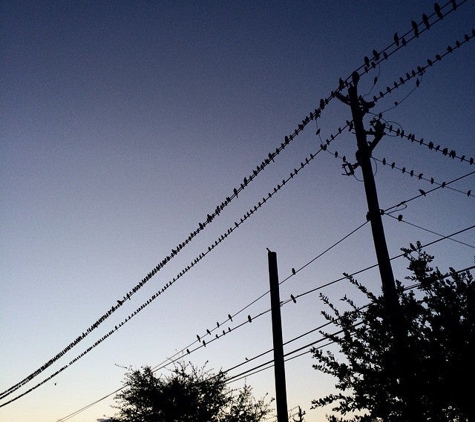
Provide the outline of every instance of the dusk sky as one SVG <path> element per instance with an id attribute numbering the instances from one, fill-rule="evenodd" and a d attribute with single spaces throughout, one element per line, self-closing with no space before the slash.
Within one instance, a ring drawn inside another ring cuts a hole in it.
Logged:
<path id="1" fill-rule="evenodd" d="M 286 354 L 302 347 L 286 364 L 288 407 L 302 406 L 308 422 L 324 421 L 329 409 L 311 410 L 311 401 L 333 390 L 334 380 L 315 371 L 309 345 L 323 337 L 316 328 L 323 324 L 321 293 L 337 301 L 346 294 L 362 305 L 365 299 L 343 278 L 343 273 L 358 273 L 357 279 L 379 295 L 381 291 L 361 171 L 345 176 L 342 157 L 355 164 L 356 138 L 345 124 L 352 119 L 350 107 L 330 95 L 357 69 L 360 75 L 358 93 L 376 104 L 364 118 L 367 129 L 375 115 L 391 126 L 373 151 L 373 171 L 395 278 L 402 281 L 409 274 L 400 249 L 420 240 L 441 271 L 471 267 L 475 254 L 475 127 L 475 1 L 440 2 L 443 19 L 436 17 L 433 0 L 195 1 L 0 1 L 1 60 L 0 189 L 0 421 L 54 422 L 58 421 L 91 422 L 114 414 L 112 393 L 121 387 L 126 369 L 150 365 L 166 375 L 177 357 L 215 371 L 233 369 L 228 376 L 238 375 L 272 359 L 271 353 L 252 359 L 272 348 L 267 248 L 277 253 L 281 289 L 283 334 Z M 255 396 L 275 397 L 273 368 L 234 381 L 230 386 L 252 385 Z M 318 119 L 313 118 L 323 99 L 329 100 Z M 365 72 L 365 56 L 376 63 Z M 421 18 L 424 12 L 430 21 L 428 31 Z M 418 37 L 414 37 L 412 20 L 418 25 Z M 411 77 L 419 65 L 425 73 Z M 394 43 L 394 33 L 399 35 L 399 49 Z"/>

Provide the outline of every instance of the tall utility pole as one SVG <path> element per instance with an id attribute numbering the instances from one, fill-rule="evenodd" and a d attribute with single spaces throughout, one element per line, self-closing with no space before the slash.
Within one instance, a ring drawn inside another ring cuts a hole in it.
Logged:
<path id="1" fill-rule="evenodd" d="M 401 387 L 400 394 L 405 397 L 407 405 L 404 415 L 406 422 L 419 422 L 423 420 L 418 399 L 411 388 L 411 381 L 413 374 L 407 348 L 407 334 L 403 316 L 399 304 L 395 282 L 389 257 L 373 173 L 371 165 L 371 152 L 384 134 L 384 126 L 375 124 L 375 130 L 368 132 L 364 129 L 363 117 L 374 104 L 365 102 L 362 98 L 358 98 L 357 89 L 359 75 L 355 72 L 352 77 L 352 83 L 348 90 L 348 99 L 340 95 L 341 100 L 350 105 L 352 114 L 358 149 L 356 156 L 358 164 L 362 170 L 368 207 L 368 217 L 371 224 L 375 248 L 382 284 L 383 295 L 385 303 L 387 320 L 393 333 L 394 349 L 393 361 L 389 363 L 388 369 L 392 378 L 401 380 Z M 369 133 L 375 137 L 369 145 L 365 136 Z"/>
<path id="2" fill-rule="evenodd" d="M 368 217 L 370 220 L 377 259 L 382 283 L 382 287 L 390 322 L 395 330 L 399 329 L 397 320 L 398 310 L 398 303 L 394 278 L 391 265 L 384 232 L 374 178 L 371 163 L 371 154 L 372 150 L 384 134 L 382 130 L 374 132 L 375 137 L 370 147 L 367 142 L 366 133 L 363 122 L 363 117 L 372 105 L 360 100 L 357 93 L 358 74 L 353 74 L 353 83 L 349 88 L 349 104 L 351 108 L 358 149 L 356 156 L 358 164 L 362 170 L 368 207 Z"/>
<path id="3" fill-rule="evenodd" d="M 275 387 L 276 391 L 277 422 L 288 422 L 288 415 L 286 391 L 285 371 L 283 345 L 282 329 L 280 307 L 279 278 L 278 279 L 277 257 L 275 252 L 268 251 L 268 261 L 270 288 L 272 323 L 274 358 Z"/>

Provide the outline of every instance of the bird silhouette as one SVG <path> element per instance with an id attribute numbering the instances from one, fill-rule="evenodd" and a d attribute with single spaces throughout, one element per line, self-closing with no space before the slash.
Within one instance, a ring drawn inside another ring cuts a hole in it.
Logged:
<path id="1" fill-rule="evenodd" d="M 233 320 L 231 314 L 228 314 L 228 318 L 232 323 Z"/>
<path id="2" fill-rule="evenodd" d="M 296 273 L 296 271 L 293 267 L 291 270 L 293 275 L 297 274 Z"/>
<path id="3" fill-rule="evenodd" d="M 186 349 L 186 351 L 189 355 L 190 353 L 189 349 Z"/>
<path id="4" fill-rule="evenodd" d="M 434 6 L 435 13 L 437 14 L 438 18 L 443 19 L 443 14 L 442 14 L 440 5 L 437 3 L 435 3 Z"/>
<path id="5" fill-rule="evenodd" d="M 421 195 L 426 196 L 426 192 L 424 190 L 420 189 L 419 188 L 419 193 L 420 191 Z"/>
<path id="6" fill-rule="evenodd" d="M 402 221 L 403 217 L 402 215 L 398 215 L 397 219 L 399 220 L 397 221 Z"/>
<path id="7" fill-rule="evenodd" d="M 201 339 L 199 335 L 197 335 L 198 342 L 199 341 L 201 341 Z"/>
<path id="8" fill-rule="evenodd" d="M 399 37 L 397 33 L 397 31 L 394 35 L 394 41 L 397 47 L 398 45 L 399 47 Z"/>
<path id="9" fill-rule="evenodd" d="M 425 13 L 422 16 L 423 22 L 427 29 L 430 29 L 430 25 L 428 17 Z"/>
<path id="10" fill-rule="evenodd" d="M 252 319 L 250 315 L 248 315 L 248 320 L 251 324 L 252 320 Z"/>
<path id="11" fill-rule="evenodd" d="M 295 297 L 291 294 L 291 298 L 294 303 L 296 303 L 296 301 Z"/>
<path id="12" fill-rule="evenodd" d="M 415 21 L 413 21 L 411 22 L 414 33 L 414 34 L 417 38 L 419 36 L 419 32 L 418 25 Z"/>
<path id="13" fill-rule="evenodd" d="M 208 335 L 211 335 L 211 333 L 209 329 L 205 330 L 207 331 Z"/>

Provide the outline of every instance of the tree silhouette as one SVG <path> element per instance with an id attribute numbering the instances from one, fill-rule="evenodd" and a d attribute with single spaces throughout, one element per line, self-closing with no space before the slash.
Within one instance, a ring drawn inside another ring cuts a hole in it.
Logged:
<path id="1" fill-rule="evenodd" d="M 125 388 L 116 395 L 115 399 L 118 403 L 115 408 L 119 410 L 118 414 L 111 418 L 109 422 L 260 422 L 270 411 L 268 402 L 264 399 L 257 400 L 253 398 L 251 386 L 245 385 L 241 390 L 233 390 L 226 386 L 226 378 L 224 373 L 213 374 L 203 368 L 197 368 L 190 364 L 178 363 L 169 376 L 156 376 L 150 367 L 145 367 L 140 370 L 129 371 L 126 375 Z"/>
<path id="2" fill-rule="evenodd" d="M 350 308 L 342 313 L 326 297 L 321 296 L 324 303 L 330 308 L 331 312 L 323 312 L 326 319 L 331 321 L 341 329 L 338 333 L 321 333 L 336 343 L 343 357 L 340 362 L 334 353 L 311 349 L 318 362 L 313 368 L 336 377 L 338 381 L 335 386 L 339 393 L 331 394 L 312 402 L 314 408 L 331 404 L 334 414 L 326 416 L 330 422 L 406 421 L 410 406 L 417 401 L 417 410 L 424 421 L 451 422 L 475 422 L 475 409 L 473 405 L 472 390 L 467 384 L 473 382 L 475 375 L 475 288 L 472 275 L 467 271 L 457 272 L 451 268 L 449 274 L 445 275 L 429 266 L 434 258 L 423 251 L 418 243 L 402 250 L 409 261 L 408 269 L 413 273 L 405 279 L 413 284 L 405 287 L 398 280 L 396 286 L 406 334 L 405 345 L 406 357 L 400 360 L 396 355 L 401 349 L 394 345 L 392 331 L 385 321 L 386 313 L 383 297 L 375 295 L 350 276 L 349 280 L 371 301 L 368 306 L 360 308 L 351 300 L 346 297 L 342 299 Z M 394 369 L 393 362 L 404 363 Z"/>

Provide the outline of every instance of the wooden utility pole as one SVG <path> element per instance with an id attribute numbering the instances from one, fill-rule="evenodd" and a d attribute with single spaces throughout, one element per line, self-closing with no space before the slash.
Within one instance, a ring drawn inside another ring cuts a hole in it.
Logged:
<path id="1" fill-rule="evenodd" d="M 277 422 L 288 422 L 288 415 L 286 389 L 284 357 L 280 304 L 279 283 L 277 263 L 277 257 L 275 252 L 268 251 L 268 261 L 270 288 L 272 323 L 274 358 L 275 387 L 276 391 Z"/>
<path id="2" fill-rule="evenodd" d="M 382 283 L 383 296 L 385 303 L 387 320 L 393 333 L 394 351 L 393 360 L 389 362 L 388 369 L 390 376 L 394 379 L 399 378 L 401 383 L 400 395 L 405 397 L 407 407 L 403 414 L 407 422 L 419 422 L 423 420 L 419 400 L 412 390 L 411 380 L 413 376 L 410 359 L 407 348 L 407 333 L 403 315 L 400 308 L 393 274 L 385 237 L 374 178 L 371 163 L 371 152 L 384 134 L 384 126 L 376 123 L 374 131 L 368 132 L 364 129 L 363 117 L 374 104 L 366 102 L 356 94 L 359 75 L 355 72 L 352 77 L 353 81 L 348 90 L 348 99 L 339 95 L 341 100 L 349 104 L 351 108 L 358 149 L 356 156 L 358 164 L 362 170 L 368 207 L 368 217 L 371 224 L 375 249 Z M 369 133 L 375 137 L 369 145 L 365 136 Z"/>
<path id="3" fill-rule="evenodd" d="M 371 162 L 371 151 L 384 134 L 382 129 L 378 132 L 374 133 L 375 137 L 370 147 L 367 142 L 366 133 L 363 122 L 363 117 L 369 109 L 371 104 L 364 102 L 358 98 L 357 87 L 359 76 L 355 73 L 353 76 L 353 83 L 349 88 L 349 104 L 351 108 L 355 133 L 356 134 L 358 150 L 356 155 L 358 164 L 362 170 L 368 207 L 368 215 L 371 225 L 376 254 L 382 283 L 382 288 L 390 321 L 393 326 L 393 329 L 397 330 L 398 302 L 395 283 L 388 251 L 382 222 L 377 193 Z"/>

